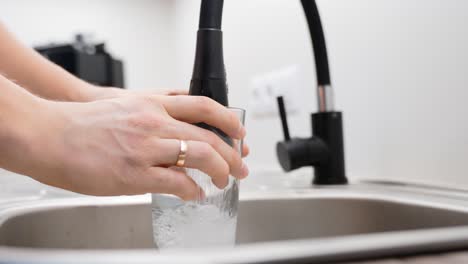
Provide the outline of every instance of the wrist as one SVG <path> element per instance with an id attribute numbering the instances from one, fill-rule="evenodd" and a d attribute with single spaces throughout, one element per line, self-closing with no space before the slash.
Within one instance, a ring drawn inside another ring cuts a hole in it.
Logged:
<path id="1" fill-rule="evenodd" d="M 75 89 L 72 90 L 76 91 L 70 96 L 70 100 L 67 101 L 76 102 L 87 102 L 94 101 L 94 99 L 96 95 L 98 87 L 94 85 L 81 80 L 78 80 L 78 84 L 77 84 Z"/>
<path id="2" fill-rule="evenodd" d="M 124 92 L 122 89 L 110 87 L 102 87 L 90 84 L 88 84 L 82 89 L 81 96 L 81 102 L 90 102 L 98 100 L 109 99 L 118 97 Z"/>
<path id="3" fill-rule="evenodd" d="M 28 176 L 36 180 L 51 185 L 52 174 L 63 175 L 62 166 L 67 157 L 64 155 L 63 146 L 66 142 L 62 141 L 60 136 L 63 132 L 67 124 L 67 114 L 59 106 L 68 103 L 52 101 L 40 98 L 35 98 L 31 103 L 29 108 L 30 110 L 21 117 L 21 124 L 13 124 L 11 128 L 11 138 L 15 138 L 10 146 L 11 159 L 7 163 L 5 168 L 11 171 Z"/>

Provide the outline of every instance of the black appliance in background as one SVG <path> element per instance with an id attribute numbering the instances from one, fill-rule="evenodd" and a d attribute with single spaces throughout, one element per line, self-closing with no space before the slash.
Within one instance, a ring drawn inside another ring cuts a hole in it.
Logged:
<path id="1" fill-rule="evenodd" d="M 83 35 L 79 34 L 75 36 L 75 41 L 70 44 L 65 44 L 59 45 L 53 44 L 34 48 L 38 51 L 38 52 L 51 61 L 60 66 L 77 77 L 94 84 L 101 86 L 108 86 L 124 88 L 123 62 L 120 60 L 114 59 L 106 50 L 104 43 L 94 44 L 95 43 L 90 43 L 84 39 Z"/>

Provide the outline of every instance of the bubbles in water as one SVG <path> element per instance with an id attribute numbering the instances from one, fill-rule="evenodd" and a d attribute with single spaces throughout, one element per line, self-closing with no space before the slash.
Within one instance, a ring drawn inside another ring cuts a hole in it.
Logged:
<path id="1" fill-rule="evenodd" d="M 153 230 L 155 244 L 161 249 L 178 247 L 181 248 L 207 247 L 216 246 L 225 246 L 234 245 L 235 241 L 236 217 L 222 212 L 217 206 L 210 204 L 202 204 L 191 202 L 187 202 L 171 208 L 162 208 L 158 206 L 152 208 L 153 220 Z"/>
<path id="2" fill-rule="evenodd" d="M 156 246 L 161 249 L 168 248 L 191 248 L 195 247 L 234 246 L 236 229 L 238 203 L 239 181 L 233 177 L 229 177 L 229 184 L 225 189 L 221 190 L 212 184 L 210 177 L 198 170 L 189 169 L 185 171 L 203 190 L 205 194 L 205 198 L 189 202 L 185 202 L 178 198 L 172 195 L 152 194 L 153 235 Z"/>

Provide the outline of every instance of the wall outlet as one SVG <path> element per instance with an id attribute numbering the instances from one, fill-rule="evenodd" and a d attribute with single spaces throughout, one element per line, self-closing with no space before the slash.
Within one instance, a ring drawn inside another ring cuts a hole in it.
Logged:
<path id="1" fill-rule="evenodd" d="M 283 96 L 284 98 L 287 114 L 293 114 L 298 113 L 300 109 L 300 96 L 299 98 L 301 82 L 299 68 L 297 65 L 293 65 L 256 76 L 250 81 L 249 104 L 249 108 L 253 116 L 259 118 L 277 117 L 278 113 L 277 96 Z"/>

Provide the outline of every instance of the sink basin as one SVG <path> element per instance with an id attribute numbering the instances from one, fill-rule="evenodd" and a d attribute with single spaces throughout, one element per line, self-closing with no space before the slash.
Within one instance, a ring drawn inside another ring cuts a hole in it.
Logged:
<path id="1" fill-rule="evenodd" d="M 300 239 L 305 239 L 385 232 L 459 226 L 468 224 L 468 213 L 415 204 L 368 198 L 322 197 L 323 198 L 302 198 L 262 200 L 252 201 L 246 200 L 241 203 L 239 216 L 237 237 L 239 244 L 246 243 Z"/>
<path id="2" fill-rule="evenodd" d="M 263 199 L 248 199 L 240 202 L 237 235 L 238 244 L 299 239 L 307 239 L 384 232 L 468 225 L 468 213 L 415 204 L 368 198 L 324 197 L 290 197 Z M 110 205 L 98 205 L 86 204 L 55 208 L 51 207 L 21 214 L 5 221 L 0 228 L 0 245 L 19 247 L 79 249 L 124 249 L 153 248 L 151 217 L 151 207 L 149 203 Z"/>
<path id="3" fill-rule="evenodd" d="M 49 208 L 20 215 L 7 220 L 0 228 L 0 245 L 16 247 L 47 248 L 78 249 L 123 249 L 150 248 L 154 247 L 152 240 L 151 213 L 150 204 L 101 205 L 80 205 L 57 208 Z"/>
<path id="4" fill-rule="evenodd" d="M 239 210 L 237 234 L 237 247 L 233 249 L 224 249 L 224 257 L 236 251 L 236 257 L 242 256 L 243 252 L 257 257 L 261 254 L 253 249 L 261 247 L 264 253 L 276 248 L 280 252 L 289 248 L 298 250 L 303 246 L 304 253 L 311 257 L 319 255 L 339 256 L 340 252 L 357 256 L 359 252 L 369 255 L 369 251 L 382 253 L 386 247 L 402 246 L 402 251 L 410 249 L 415 252 L 431 249 L 453 248 L 468 245 L 467 237 L 468 215 L 468 198 L 462 193 L 455 194 L 439 190 L 414 189 L 391 186 L 357 186 L 275 192 L 266 192 L 242 195 Z M 159 254 L 154 248 L 152 240 L 151 209 L 148 197 L 130 198 L 93 198 L 75 197 L 71 198 L 30 202 L 10 208 L 0 208 L 0 249 L 24 252 L 44 252 L 48 250 L 71 250 L 71 252 L 86 252 L 91 249 L 95 255 L 102 250 L 115 253 L 136 250 L 148 253 L 153 257 Z M 337 245 L 330 252 L 305 250 L 309 247 L 317 249 L 321 246 L 331 247 Z M 353 242 L 363 239 L 362 248 L 354 248 Z"/>

